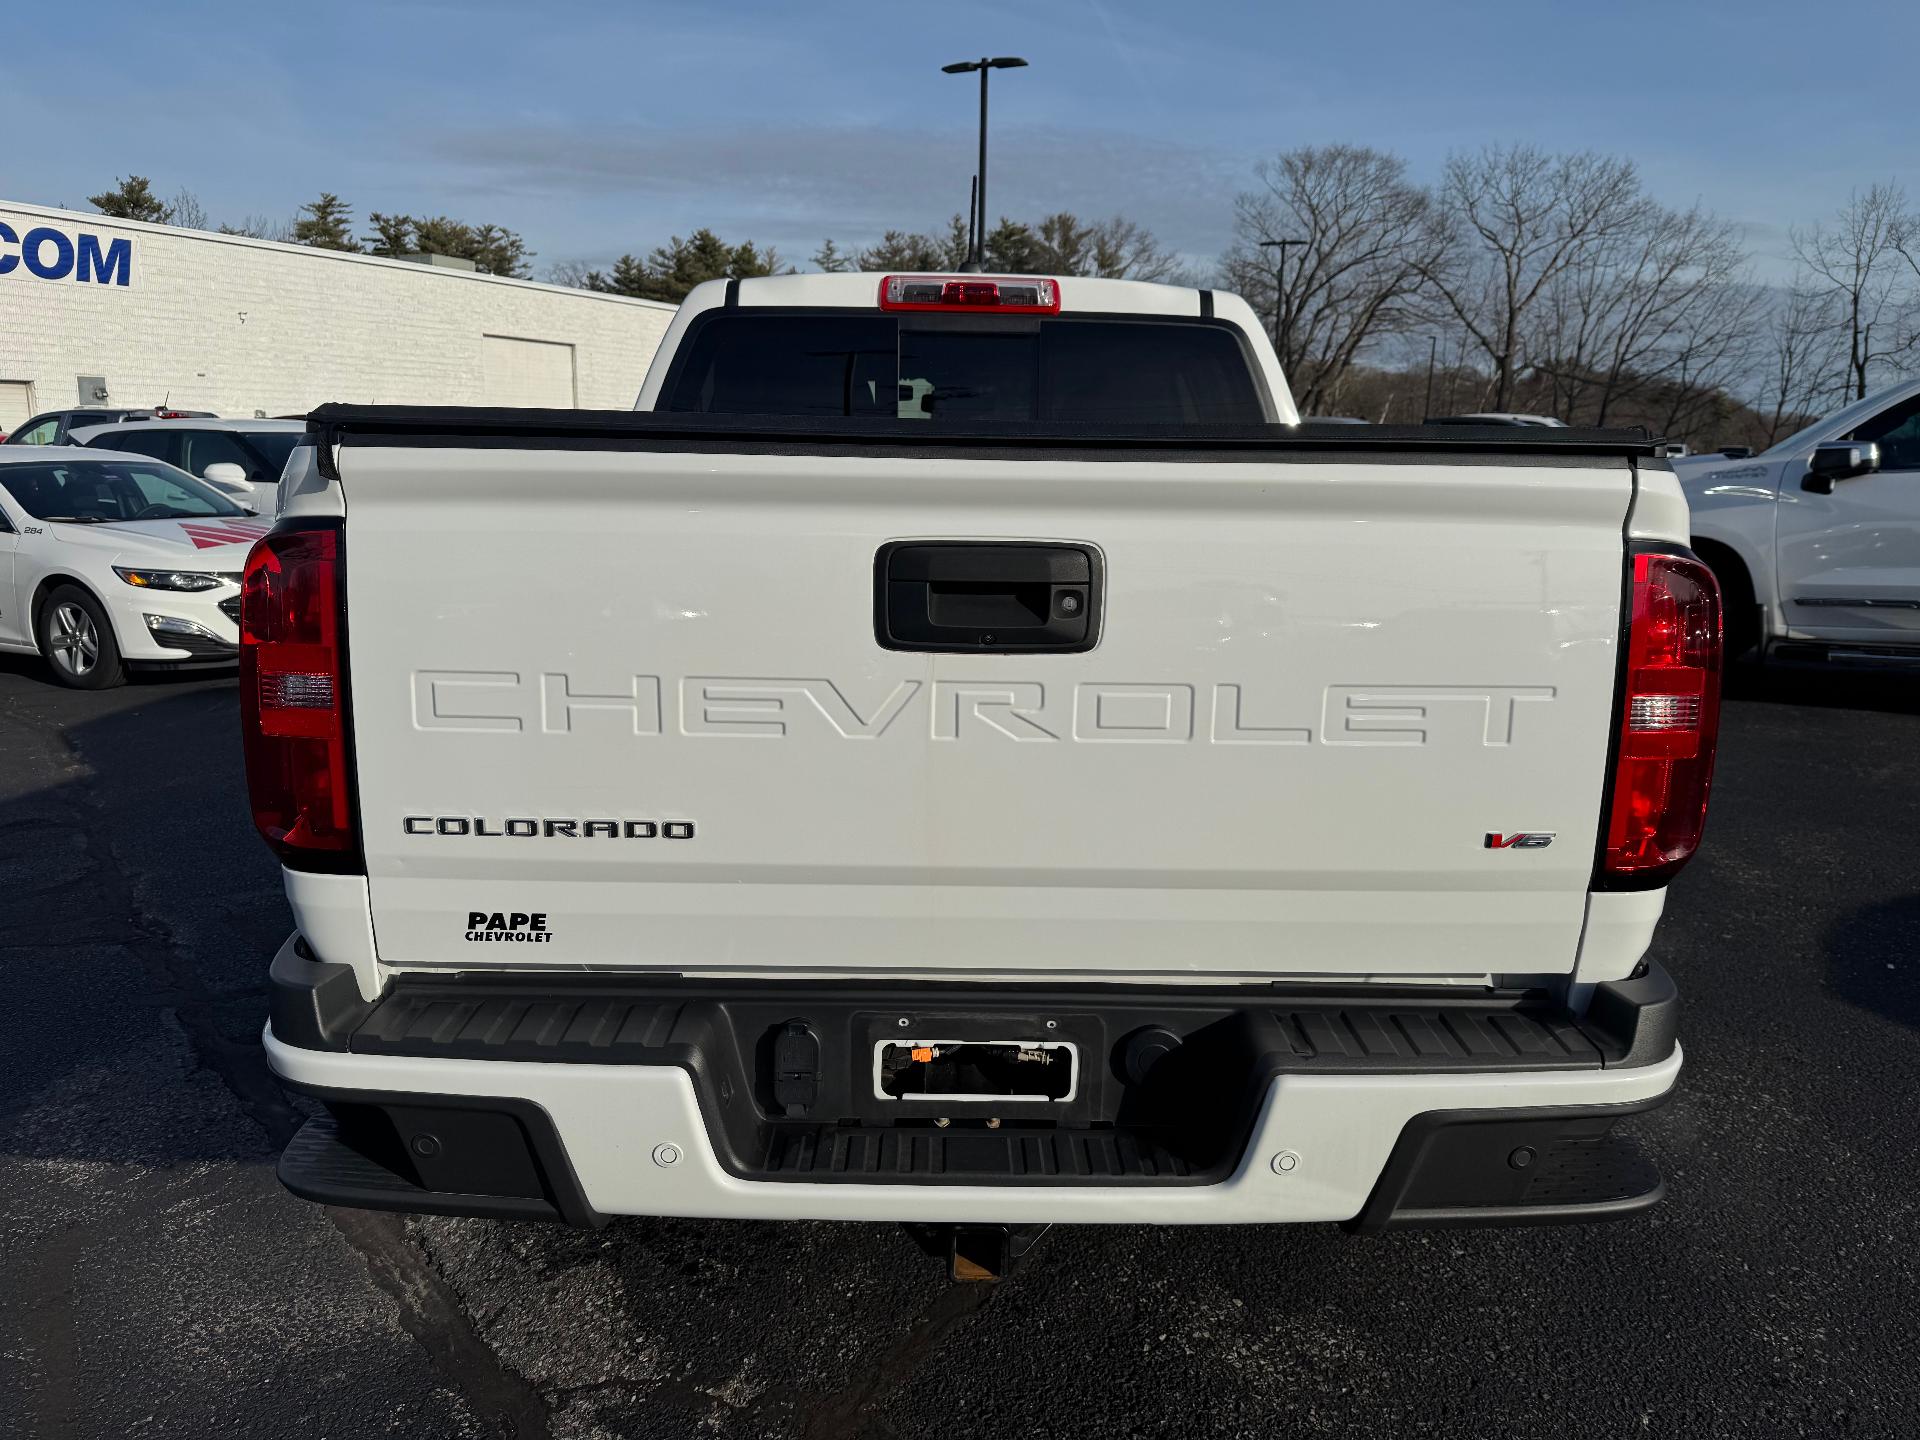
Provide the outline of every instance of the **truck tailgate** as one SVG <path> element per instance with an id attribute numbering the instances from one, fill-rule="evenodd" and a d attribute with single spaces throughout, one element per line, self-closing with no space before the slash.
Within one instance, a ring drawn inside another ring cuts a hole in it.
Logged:
<path id="1" fill-rule="evenodd" d="M 1608 763 L 1631 468 L 1626 458 L 1236 452 L 1226 455 L 784 446 L 396 443 L 361 435 L 335 452 L 345 500 L 351 703 L 361 819 L 378 954 L 390 966 L 622 967 L 684 972 L 1096 977 L 1451 976 L 1569 972 L 1579 943 Z M 894 540 L 1039 541 L 1085 545 L 1104 562 L 1097 645 L 1079 654 L 913 653 L 876 643 L 875 554 Z"/>

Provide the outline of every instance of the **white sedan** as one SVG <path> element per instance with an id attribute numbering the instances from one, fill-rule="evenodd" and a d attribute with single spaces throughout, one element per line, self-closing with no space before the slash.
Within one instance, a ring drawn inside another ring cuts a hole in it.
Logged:
<path id="1" fill-rule="evenodd" d="M 145 457 L 75 447 L 0 447 L 0 650 L 41 653 L 63 685 L 100 690 L 121 683 L 129 666 L 230 665 L 237 660 L 240 583 L 248 550 L 271 525 L 189 474 Z"/>

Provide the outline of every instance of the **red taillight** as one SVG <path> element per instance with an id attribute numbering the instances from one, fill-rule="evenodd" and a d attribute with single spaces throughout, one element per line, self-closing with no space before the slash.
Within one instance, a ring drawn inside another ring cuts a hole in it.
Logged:
<path id="1" fill-rule="evenodd" d="M 252 811 L 258 830 L 285 862 L 296 867 L 341 869 L 357 865 L 358 853 L 347 752 L 343 615 L 343 539 L 337 527 L 274 531 L 254 545 L 246 563 L 242 590 L 240 684 L 244 751 Z"/>
<path id="2" fill-rule="evenodd" d="M 1676 873 L 1695 850 L 1704 827 L 1718 733 L 1722 631 L 1720 594 L 1712 571 L 1692 556 L 1642 552 L 1632 556 L 1631 614 L 1625 655 L 1626 679 L 1618 725 L 1618 759 L 1611 789 L 1600 879 L 1629 887 L 1659 885 Z"/>
<path id="3" fill-rule="evenodd" d="M 885 276 L 880 284 L 879 303 L 882 310 L 905 311 L 1011 311 L 1028 313 L 1057 314 L 1061 309 L 1059 284 L 1052 279 L 999 277 L 995 278 L 953 277 L 930 275 Z"/>

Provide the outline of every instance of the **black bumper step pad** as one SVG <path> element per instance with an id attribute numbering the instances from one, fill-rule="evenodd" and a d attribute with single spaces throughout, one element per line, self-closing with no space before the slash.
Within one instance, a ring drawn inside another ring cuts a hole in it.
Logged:
<path id="1" fill-rule="evenodd" d="M 1551 1110 L 1531 1109 L 1434 1111 L 1417 1116 L 1407 1124 L 1366 1206 L 1348 1228 L 1367 1234 L 1394 1228 L 1508 1225 L 1619 1219 L 1646 1210 L 1664 1197 L 1665 1185 L 1657 1164 L 1637 1135 L 1616 1129 L 1617 1122 L 1662 1104 L 1664 1095 L 1642 1101 Z"/>
<path id="2" fill-rule="evenodd" d="M 779 1128 L 775 1133 L 764 1164 L 764 1178 L 839 1181 L 946 1180 L 950 1183 L 986 1179 L 1017 1183 L 1035 1178 L 1061 1184 L 1148 1180 L 1166 1184 L 1203 1183 L 1220 1178 L 1200 1171 L 1173 1152 L 1134 1132 L 1049 1130 L 1022 1133 L 840 1127 Z"/>
<path id="3" fill-rule="evenodd" d="M 1607 1206 L 1644 1197 L 1649 1205 L 1664 1182 L 1659 1167 L 1643 1141 L 1632 1133 L 1616 1132 L 1597 1142 L 1562 1143 L 1546 1156 L 1524 1196 L 1530 1205 L 1565 1207 Z"/>
<path id="4" fill-rule="evenodd" d="M 559 1209 L 544 1198 L 516 1195 L 465 1194 L 432 1189 L 363 1153 L 344 1140 L 341 1123 L 331 1114 L 309 1118 L 287 1146 L 278 1164 L 278 1179 L 292 1193 L 316 1202 L 367 1209 L 508 1219 L 551 1221 L 563 1218 Z"/>
<path id="5" fill-rule="evenodd" d="M 358 1053 L 570 1063 L 667 1063 L 665 1052 L 689 1027 L 689 1004 L 589 995 L 572 998 L 504 994 L 488 998 L 466 983 L 403 981 L 354 1030 L 347 1048 Z M 1565 1013 L 1509 1002 L 1498 1004 L 1261 1007 L 1274 1028 L 1289 1070 L 1433 1072 L 1599 1068 L 1601 1049 Z M 938 1001 L 925 997 L 896 997 L 893 1005 L 870 1007 L 912 1015 L 916 1009 L 981 1011 L 955 996 Z M 994 1008 L 1011 1014 L 1042 1009 L 1084 1009 L 1086 997 L 1054 997 L 1058 1004 L 1018 1006 L 1002 998 Z M 789 995 L 779 1008 L 782 1013 L 804 1013 L 806 1006 Z"/>

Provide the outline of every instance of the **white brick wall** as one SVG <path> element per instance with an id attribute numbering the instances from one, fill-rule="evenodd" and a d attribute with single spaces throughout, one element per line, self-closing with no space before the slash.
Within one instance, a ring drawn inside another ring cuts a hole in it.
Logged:
<path id="1" fill-rule="evenodd" d="M 674 310 L 669 305 L 389 260 L 122 221 L 0 201 L 0 221 L 22 239 L 36 227 L 100 236 L 102 247 L 123 236 L 133 246 L 128 287 L 37 278 L 23 262 L 0 276 L 0 381 L 31 381 L 37 410 L 73 407 L 79 375 L 106 376 L 114 405 L 172 404 L 234 416 L 301 413 L 322 402 L 483 404 L 482 336 L 505 336 L 573 345 L 579 407 L 628 409 Z M 0 265 L 21 249 L 0 239 Z"/>

